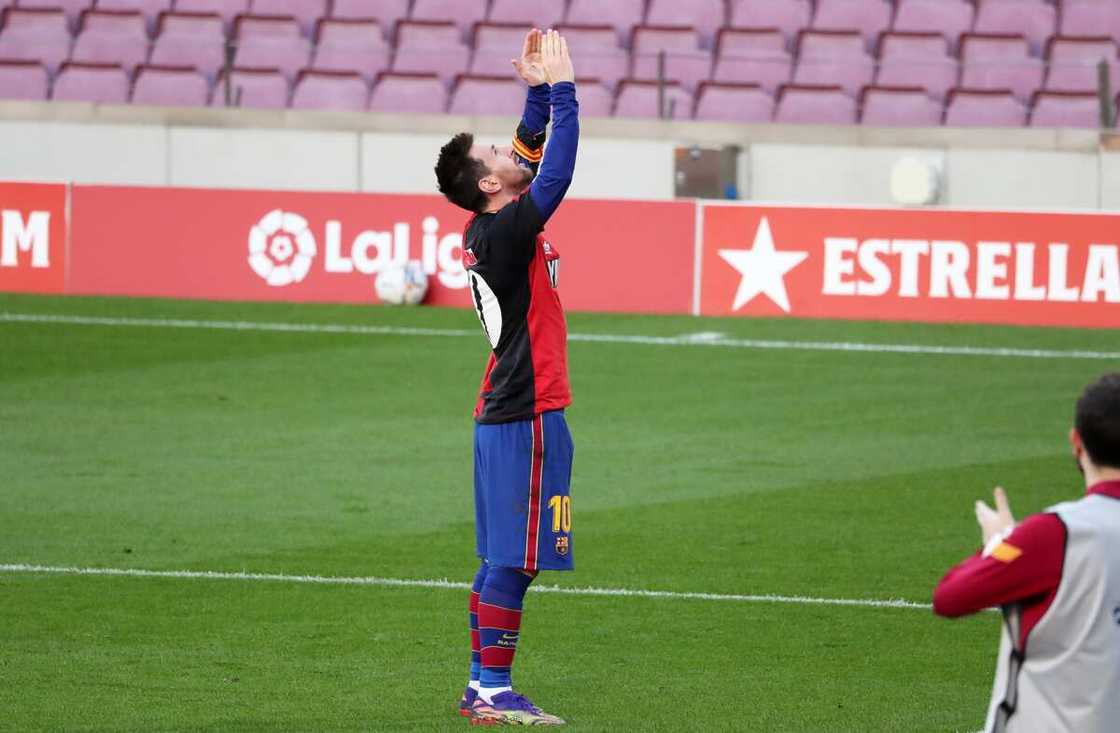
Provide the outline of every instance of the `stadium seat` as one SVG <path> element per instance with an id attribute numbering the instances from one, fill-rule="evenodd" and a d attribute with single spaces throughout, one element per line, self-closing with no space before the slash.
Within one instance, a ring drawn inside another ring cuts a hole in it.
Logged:
<path id="1" fill-rule="evenodd" d="M 141 104 L 157 106 L 206 106 L 209 100 L 209 83 L 203 75 L 191 67 L 171 67 L 143 65 L 138 68 L 131 101 L 135 104 Z"/>
<path id="2" fill-rule="evenodd" d="M 774 110 L 774 99 L 758 84 L 741 84 L 714 82 L 705 82 L 700 85 L 697 96 L 694 118 L 701 121 L 720 121 L 750 123 L 767 123 L 771 121 Z"/>
<path id="3" fill-rule="evenodd" d="M 945 37 L 938 33 L 907 33 L 891 32 L 883 35 L 880 42 L 880 61 L 875 84 L 882 86 L 923 86 L 930 95 L 941 101 L 949 89 L 957 86 L 959 74 L 959 64 L 949 53 L 949 44 Z"/>
<path id="4" fill-rule="evenodd" d="M 786 85 L 779 89 L 773 121 L 782 123 L 835 124 L 854 124 L 857 120 L 856 101 L 840 85 Z"/>
<path id="5" fill-rule="evenodd" d="M 231 102 L 233 106 L 252 108 L 280 109 L 288 107 L 290 85 L 284 74 L 277 69 L 243 68 L 234 67 L 229 78 L 230 82 Z M 226 106 L 226 73 L 223 69 L 215 85 L 211 100 L 211 106 L 219 107 Z"/>
<path id="6" fill-rule="evenodd" d="M 1095 91 L 1098 86 L 1098 66 L 1100 61 L 1105 60 L 1109 66 L 1111 85 L 1115 89 L 1120 81 L 1120 59 L 1117 54 L 1117 44 L 1110 36 L 1082 37 L 1069 37 L 1055 36 L 1048 41 L 1046 55 L 1048 70 L 1045 83 L 1045 90 L 1064 91 Z"/>
<path id="7" fill-rule="evenodd" d="M 476 23 L 485 21 L 489 0 L 413 0 L 413 5 L 409 19 L 416 21 L 428 21 L 451 22 L 456 24 L 463 38 L 466 39 Z"/>
<path id="8" fill-rule="evenodd" d="M 793 79 L 794 84 L 803 86 L 840 85 L 853 98 L 857 96 L 862 88 L 872 82 L 875 67 L 873 58 L 866 51 L 862 35 L 856 31 L 824 31 L 808 30 L 802 32 L 798 40 L 798 60 Z"/>
<path id="9" fill-rule="evenodd" d="M 554 28 L 562 22 L 565 10 L 564 3 L 556 0 L 493 0 L 488 15 L 489 21 L 493 23 L 505 23 L 526 25 L 542 29 Z"/>
<path id="10" fill-rule="evenodd" d="M 1029 124 L 1033 127 L 1076 128 L 1097 128 L 1101 127 L 1100 112 L 1100 100 L 1095 92 L 1076 92 L 1042 91 L 1034 96 Z"/>
<path id="11" fill-rule="evenodd" d="M 9 60 L 39 61 L 53 73 L 69 56 L 71 41 L 67 16 L 62 9 L 29 9 L 8 7 L 0 16 L 0 58 Z"/>
<path id="12" fill-rule="evenodd" d="M 93 0 L 18 0 L 13 6 L 22 9 L 37 9 L 62 10 L 67 21 L 68 30 L 76 31 L 81 14 L 93 5 Z"/>
<path id="13" fill-rule="evenodd" d="M 291 81 L 298 72 L 309 65 L 311 54 L 311 45 L 309 39 L 303 37 L 299 23 L 293 16 L 265 16 L 243 15 L 236 19 L 234 25 L 234 37 L 237 45 L 233 65 L 244 68 L 277 68 Z"/>
<path id="14" fill-rule="evenodd" d="M 251 0 L 249 12 L 255 15 L 280 15 L 291 16 L 296 18 L 304 35 L 310 37 L 318 19 L 327 16 L 328 10 L 328 0 Z"/>
<path id="15" fill-rule="evenodd" d="M 961 41 L 962 72 L 960 86 L 970 89 L 1011 89 L 1022 102 L 1026 103 L 1042 85 L 1044 70 L 1043 61 L 1030 55 L 1028 43 L 1024 37 L 1013 35 L 993 35 L 965 34 Z"/>
<path id="16" fill-rule="evenodd" d="M 892 29 L 897 32 L 918 33 L 938 32 L 949 41 L 951 48 L 955 50 L 961 35 L 971 30 L 975 16 L 975 6 L 967 0 L 899 0 Z"/>
<path id="17" fill-rule="evenodd" d="M 83 63 L 120 64 L 130 75 L 137 65 L 145 62 L 148 58 L 149 44 L 146 21 L 138 11 L 87 11 L 81 15 L 80 28 L 71 53 L 71 60 Z"/>
<path id="18" fill-rule="evenodd" d="M 526 93 L 525 85 L 517 79 L 504 75 L 463 75 L 457 80 L 450 97 L 448 112 L 454 114 L 477 116 L 481 115 L 490 116 L 508 115 L 520 117 L 525 107 Z"/>
<path id="19" fill-rule="evenodd" d="M 980 0 L 973 29 L 974 33 L 987 34 L 1021 34 L 1029 41 L 1032 54 L 1039 55 L 1047 39 L 1057 31 L 1055 6 L 1042 0 Z"/>
<path id="20" fill-rule="evenodd" d="M 153 34 L 160 14 L 171 9 L 172 0 L 95 0 L 94 9 L 100 11 L 136 11 L 141 13 L 144 17 L 149 34 Z"/>
<path id="21" fill-rule="evenodd" d="M 1064 36 L 1090 36 L 1107 35 L 1116 40 L 1120 40 L 1120 4 L 1109 0 L 1062 0 L 1059 33 Z"/>
<path id="22" fill-rule="evenodd" d="M 783 0 L 779 3 L 772 0 L 732 0 L 730 26 L 736 28 L 763 28 L 776 27 L 780 29 L 786 39 L 787 47 L 792 49 L 795 41 L 802 30 L 809 27 L 812 13 L 812 5 L 810 0 Z"/>
<path id="23" fill-rule="evenodd" d="M 567 40 L 571 53 L 579 59 L 577 73 L 582 69 L 594 74 L 595 78 L 613 89 L 621 79 L 629 75 L 630 56 L 619 44 L 618 37 L 614 26 L 605 25 L 562 25 L 557 28 Z"/>
<path id="24" fill-rule="evenodd" d="M 890 126 L 940 126 L 942 115 L 942 106 L 931 98 L 924 87 L 916 86 L 909 87 L 899 86 L 872 86 L 865 88 L 861 97 L 861 123 L 867 125 Z"/>
<path id="25" fill-rule="evenodd" d="M 641 26 L 634 29 L 632 45 L 633 63 L 631 76 L 636 79 L 654 80 L 658 78 L 660 53 L 664 53 L 665 62 L 664 69 L 666 79 L 680 82 L 686 90 L 694 90 L 702 80 L 710 79 L 712 68 L 712 56 L 710 51 L 701 48 L 700 39 L 696 30 L 689 26 Z"/>
<path id="26" fill-rule="evenodd" d="M 661 116 L 659 109 L 659 91 L 657 82 L 627 79 L 620 82 L 616 98 L 614 115 L 618 117 L 637 118 L 657 118 Z M 692 96 L 677 83 L 665 83 L 666 115 L 672 119 L 687 119 L 691 117 L 694 105 Z"/>
<path id="27" fill-rule="evenodd" d="M 369 96 L 369 86 L 360 74 L 351 72 L 305 70 L 300 72 L 293 90 L 291 107 L 298 109 L 342 110 L 360 112 L 367 108 Z"/>
<path id="28" fill-rule="evenodd" d="M 700 34 L 701 45 L 709 50 L 714 44 L 714 38 L 717 30 L 726 24 L 727 12 L 725 0 L 689 0 L 685 2 L 678 0 L 650 0 L 646 17 L 643 23 L 653 26 L 690 26 L 696 29 Z"/>
<path id="29" fill-rule="evenodd" d="M 612 114 L 614 102 L 614 95 L 596 78 L 588 78 L 578 77 L 577 82 L 581 117 L 608 117 Z"/>
<path id="30" fill-rule="evenodd" d="M 383 73 L 379 77 L 370 97 L 369 110 L 380 112 L 443 114 L 447 106 L 447 90 L 442 80 L 435 74 L 417 74 Z"/>
<path id="31" fill-rule="evenodd" d="M 225 41 L 223 20 L 218 14 L 184 13 L 162 13 L 157 24 L 157 35 L 152 48 L 150 64 L 166 66 L 193 66 L 213 81 L 225 61 Z"/>
<path id="32" fill-rule="evenodd" d="M 391 50 L 384 38 L 380 23 L 375 19 L 321 19 L 316 28 L 315 37 L 316 41 L 312 68 L 325 71 L 345 71 L 359 73 L 370 83 L 382 72 L 389 69 Z"/>
<path id="33" fill-rule="evenodd" d="M 717 36 L 715 65 L 711 76 L 714 81 L 721 82 L 759 85 L 770 94 L 776 93 L 778 87 L 789 82 L 792 78 L 793 64 L 792 57 L 786 49 L 784 34 L 777 28 L 723 28 Z"/>
<path id="34" fill-rule="evenodd" d="M 617 33 L 619 42 L 626 44 L 630 42 L 633 28 L 643 22 L 645 11 L 645 0 L 611 0 L 607 2 L 600 0 L 571 0 L 564 22 L 569 25 L 597 25 L 606 24 L 612 26 Z"/>
<path id="35" fill-rule="evenodd" d="M 129 83 L 128 75 L 120 65 L 108 64 L 65 62 L 55 80 L 52 96 L 53 100 L 116 104 L 123 104 L 128 101 Z"/>
<path id="36" fill-rule="evenodd" d="M 487 76 L 515 73 L 510 62 L 513 57 L 518 56 L 525 37 L 531 26 L 511 23 L 480 23 L 475 26 L 473 34 L 473 45 L 474 49 L 468 71 L 470 75 Z"/>
<path id="37" fill-rule="evenodd" d="M 375 19 L 379 21 L 383 29 L 390 30 L 394 29 L 399 21 L 404 20 L 407 16 L 410 0 L 334 0 L 332 6 L 331 17 L 341 19 Z"/>
<path id="38" fill-rule="evenodd" d="M 466 71 L 470 60 L 470 50 L 462 41 L 458 26 L 449 22 L 433 22 L 405 21 L 398 24 L 396 52 L 392 64 L 392 70 L 397 73 L 436 73 L 447 83 Z"/>
<path id="39" fill-rule="evenodd" d="M 47 70 L 43 65 L 35 61 L 0 61 L 0 99 L 17 100 L 44 100 L 48 98 L 49 76 Z"/>
<path id="40" fill-rule="evenodd" d="M 1008 90 L 981 90 L 958 88 L 949 92 L 944 121 L 945 126 L 962 127 L 974 126 L 993 127 L 1017 127 L 1025 125 L 1027 116 L 1026 107 Z"/>
<path id="41" fill-rule="evenodd" d="M 811 25 L 813 29 L 826 30 L 861 31 L 868 49 L 872 48 L 878 40 L 881 33 L 889 27 L 893 11 L 892 5 L 886 0 L 817 0 L 816 8 Z"/>
<path id="42" fill-rule="evenodd" d="M 173 10 L 178 13 L 215 13 L 222 17 L 228 29 L 232 27 L 235 18 L 240 15 L 248 13 L 249 0 L 174 0 Z"/>

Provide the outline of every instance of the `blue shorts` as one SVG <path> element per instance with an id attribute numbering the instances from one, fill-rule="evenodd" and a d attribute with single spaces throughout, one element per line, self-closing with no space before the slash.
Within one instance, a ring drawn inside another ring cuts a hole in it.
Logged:
<path id="1" fill-rule="evenodd" d="M 477 555 L 493 566 L 532 570 L 572 570 L 570 478 L 574 446 L 562 411 L 552 411 L 528 420 L 497 424 L 475 424 L 475 496 Z"/>

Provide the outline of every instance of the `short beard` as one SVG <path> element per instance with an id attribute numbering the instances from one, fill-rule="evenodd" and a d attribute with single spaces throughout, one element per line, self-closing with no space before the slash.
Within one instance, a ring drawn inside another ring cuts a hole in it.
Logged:
<path id="1" fill-rule="evenodd" d="M 535 178 L 535 174 L 532 169 L 524 166 L 520 166 L 520 171 L 522 174 L 522 180 L 519 185 L 522 190 L 527 189 Z"/>

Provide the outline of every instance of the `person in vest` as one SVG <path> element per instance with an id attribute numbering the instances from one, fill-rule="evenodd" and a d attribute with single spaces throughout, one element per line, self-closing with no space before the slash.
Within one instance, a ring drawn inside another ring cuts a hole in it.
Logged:
<path id="1" fill-rule="evenodd" d="M 1086 495 L 1015 523 L 1003 488 L 995 488 L 995 509 L 977 501 L 976 508 L 984 549 L 950 570 L 934 590 L 933 609 L 940 616 L 959 617 L 993 606 L 1002 609 L 1003 627 L 993 691 L 985 728 L 988 733 L 1114 733 L 1120 730 L 1120 373 L 1112 373 L 1087 386 L 1077 403 L 1074 426 L 1068 434 L 1074 457 L 1086 483 Z"/>

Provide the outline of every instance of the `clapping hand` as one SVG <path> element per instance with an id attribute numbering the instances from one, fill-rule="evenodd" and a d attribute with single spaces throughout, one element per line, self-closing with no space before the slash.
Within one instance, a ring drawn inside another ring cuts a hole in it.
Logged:
<path id="1" fill-rule="evenodd" d="M 994 537 L 1014 526 L 1015 521 L 1010 509 L 1006 493 L 1002 487 L 994 488 L 995 510 L 982 501 L 977 501 L 975 505 L 976 517 L 982 533 L 982 540 L 985 546 Z"/>

